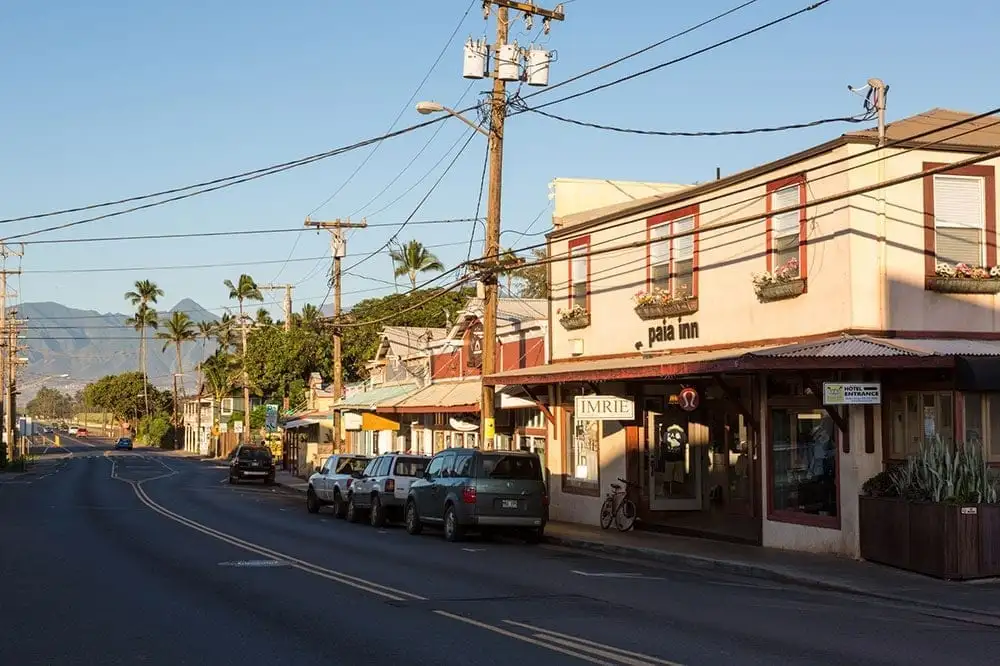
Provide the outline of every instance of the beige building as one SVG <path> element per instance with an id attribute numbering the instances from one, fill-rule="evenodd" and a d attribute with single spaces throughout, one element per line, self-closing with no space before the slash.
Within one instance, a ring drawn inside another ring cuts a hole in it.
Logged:
<path id="1" fill-rule="evenodd" d="M 625 478 L 638 505 L 640 526 L 788 548 L 858 555 L 858 493 L 863 482 L 931 437 L 984 446 L 991 461 L 1000 463 L 1000 360 L 995 160 L 981 157 L 1000 148 L 1000 120 L 937 109 L 888 125 L 886 147 L 878 149 L 876 131 L 853 132 L 791 156 L 719 180 L 587 210 L 560 209 L 548 238 L 550 287 L 550 361 L 543 366 L 503 372 L 485 379 L 489 384 L 525 386 L 532 394 L 547 393 L 552 519 L 596 524 L 609 484 Z"/>

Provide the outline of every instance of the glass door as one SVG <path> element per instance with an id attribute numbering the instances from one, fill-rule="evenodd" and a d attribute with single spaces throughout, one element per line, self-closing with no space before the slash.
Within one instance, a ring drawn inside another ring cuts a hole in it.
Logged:
<path id="1" fill-rule="evenodd" d="M 701 478 L 703 447 L 692 446 L 689 440 L 689 414 L 677 407 L 667 406 L 664 399 L 646 402 L 645 442 L 644 446 L 647 462 L 647 487 L 651 511 L 693 511 L 702 509 L 702 482 Z"/>

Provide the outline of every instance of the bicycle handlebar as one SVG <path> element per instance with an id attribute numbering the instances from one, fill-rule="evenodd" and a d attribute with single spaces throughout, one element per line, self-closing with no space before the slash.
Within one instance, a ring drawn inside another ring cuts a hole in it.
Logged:
<path id="1" fill-rule="evenodd" d="M 618 480 L 627 486 L 639 487 L 637 483 L 631 482 L 623 478 L 619 477 L 618 476 Z"/>

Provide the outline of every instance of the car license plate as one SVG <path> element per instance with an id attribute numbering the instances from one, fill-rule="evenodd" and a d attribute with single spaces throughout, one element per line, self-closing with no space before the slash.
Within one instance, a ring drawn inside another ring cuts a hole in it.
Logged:
<path id="1" fill-rule="evenodd" d="M 502 505 L 501 505 L 503 509 L 518 509 L 518 500 L 506 499 L 502 501 Z"/>

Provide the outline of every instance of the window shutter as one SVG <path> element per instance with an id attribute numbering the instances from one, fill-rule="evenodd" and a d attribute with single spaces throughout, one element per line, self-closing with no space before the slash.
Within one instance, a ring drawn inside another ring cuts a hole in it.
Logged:
<path id="1" fill-rule="evenodd" d="M 983 179 L 976 177 L 934 175 L 934 209 L 936 227 L 975 229 L 985 229 L 985 213 Z"/>
<path id="2" fill-rule="evenodd" d="M 943 227 L 937 229 L 935 235 L 935 253 L 937 261 L 952 265 L 963 263 L 975 267 L 981 266 L 984 262 L 983 253 L 982 230 L 973 228 Z"/>
<path id="3" fill-rule="evenodd" d="M 673 260 L 676 262 L 690 260 L 693 258 L 693 253 L 694 235 L 688 235 L 680 237 L 674 239 L 674 253 Z M 694 228 L 694 216 L 690 216 L 674 221 L 674 234 L 691 232 Z"/>
<path id="4" fill-rule="evenodd" d="M 772 216 L 772 227 L 774 235 L 778 237 L 798 233 L 799 229 L 800 215 L 799 209 L 776 215 Z M 771 206 L 772 210 L 778 210 L 800 204 L 800 185 L 796 185 L 780 189 L 772 192 Z"/>
<path id="5" fill-rule="evenodd" d="M 655 265 L 665 263 L 669 260 L 669 252 L 670 242 L 668 236 L 670 226 L 667 222 L 650 228 L 649 232 L 650 242 L 649 256 L 651 265 Z"/>
<path id="6" fill-rule="evenodd" d="M 587 279 L 587 257 L 584 253 L 580 255 L 574 255 L 572 258 L 572 280 L 574 284 L 585 283 Z"/>

